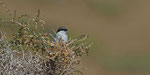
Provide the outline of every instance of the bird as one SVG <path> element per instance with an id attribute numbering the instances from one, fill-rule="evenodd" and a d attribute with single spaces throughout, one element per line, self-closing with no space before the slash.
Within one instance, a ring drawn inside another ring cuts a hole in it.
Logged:
<path id="1" fill-rule="evenodd" d="M 62 27 L 58 27 L 58 29 L 55 35 L 54 42 L 54 43 L 62 41 L 63 43 L 67 43 L 68 41 L 68 37 L 67 33 L 68 29 L 64 26 L 60 26 Z"/>

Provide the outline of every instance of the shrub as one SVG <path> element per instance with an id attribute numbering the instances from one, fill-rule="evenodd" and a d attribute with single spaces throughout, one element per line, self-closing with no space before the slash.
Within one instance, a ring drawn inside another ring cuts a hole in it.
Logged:
<path id="1" fill-rule="evenodd" d="M 3 24 L 9 24 L 17 26 L 18 30 L 13 36 L 13 39 L 9 43 L 5 38 L 5 34 L 1 30 L 0 37 L 0 74 L 18 74 L 16 75 L 23 74 L 33 74 L 38 75 L 36 74 L 45 75 L 57 75 L 76 74 L 74 73 L 82 74 L 82 67 L 80 67 L 81 62 L 81 57 L 85 54 L 87 54 L 88 56 L 89 47 L 93 44 L 91 43 L 87 45 L 85 41 L 83 40 L 86 40 L 88 36 L 87 34 L 81 36 L 75 39 L 70 39 L 67 43 L 63 43 L 62 41 L 54 43 L 53 42 L 51 38 L 54 38 L 53 34 L 49 33 L 43 32 L 45 23 L 43 20 L 40 20 L 39 15 L 40 15 L 40 11 L 38 11 L 37 17 L 34 19 L 26 15 L 21 15 L 23 16 L 19 17 L 14 16 L 13 19 L 9 20 L 1 20 L 0 22 Z M 16 13 L 13 14 L 16 15 Z"/>

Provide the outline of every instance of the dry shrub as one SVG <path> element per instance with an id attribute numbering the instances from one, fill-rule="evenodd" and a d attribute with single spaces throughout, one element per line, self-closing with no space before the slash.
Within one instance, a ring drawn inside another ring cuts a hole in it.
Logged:
<path id="1" fill-rule="evenodd" d="M 81 74 L 82 74 L 82 68 L 80 64 L 81 64 L 81 57 L 85 54 L 89 55 L 88 54 L 89 48 L 92 44 L 93 43 L 87 44 L 85 43 L 88 36 L 87 34 L 81 36 L 75 39 L 70 39 L 67 43 L 63 43 L 62 41 L 54 43 L 51 38 L 54 38 L 53 34 L 49 33 L 43 32 L 45 23 L 43 20 L 40 20 L 39 15 L 40 15 L 40 11 L 39 10 L 37 16 L 35 19 L 31 19 L 29 16 L 25 15 L 21 15 L 21 17 L 16 17 L 16 12 L 15 10 L 14 17 L 10 20 L 1 20 L 0 22 L 3 24 L 8 24 L 18 26 L 18 30 L 13 36 L 13 38 L 10 43 L 5 40 L 5 35 L 2 31 L 0 34 L 0 74 L 6 74 L 11 75 L 15 74 L 16 75 L 22 74 L 24 75 L 29 74 L 38 75 L 36 74 L 45 75 L 71 75 L 76 73 Z"/>

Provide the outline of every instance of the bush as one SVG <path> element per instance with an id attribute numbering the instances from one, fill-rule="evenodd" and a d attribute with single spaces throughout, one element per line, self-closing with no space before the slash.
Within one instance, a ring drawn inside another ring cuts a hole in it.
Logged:
<path id="1" fill-rule="evenodd" d="M 13 36 L 13 39 L 9 43 L 5 38 L 5 34 L 1 30 L 0 37 L 0 74 L 16 74 L 14 75 L 24 74 L 47 75 L 65 75 L 79 73 L 77 74 L 82 74 L 82 67 L 80 67 L 81 62 L 81 57 L 85 54 L 89 55 L 88 54 L 89 48 L 92 44 L 86 45 L 85 41 L 88 36 L 87 34 L 81 36 L 75 39 L 70 39 L 67 43 L 63 43 L 62 41 L 54 43 L 53 42 L 50 38 L 54 38 L 53 34 L 49 33 L 43 32 L 45 23 L 43 20 L 40 20 L 39 15 L 40 15 L 40 11 L 39 10 L 37 16 L 35 19 L 31 19 L 30 17 L 26 15 L 21 15 L 23 16 L 19 17 L 14 16 L 14 18 L 10 20 L 0 20 L 1 24 L 9 24 L 17 26 L 18 30 Z M 17 13 L 13 14 L 16 15 L 16 14 Z"/>

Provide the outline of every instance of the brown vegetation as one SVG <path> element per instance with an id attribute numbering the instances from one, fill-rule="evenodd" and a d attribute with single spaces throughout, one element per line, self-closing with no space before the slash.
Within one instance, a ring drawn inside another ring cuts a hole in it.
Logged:
<path id="1" fill-rule="evenodd" d="M 89 47 L 93 44 L 92 43 L 90 44 L 85 43 L 85 41 L 88 36 L 87 34 L 81 36 L 75 39 L 70 39 L 69 42 L 65 43 L 61 42 L 52 43 L 54 42 L 50 39 L 54 38 L 54 34 L 43 32 L 44 28 L 45 22 L 39 18 L 40 12 L 39 10 L 37 16 L 35 19 L 31 19 L 29 16 L 25 15 L 24 15 L 20 17 L 16 17 L 16 12 L 15 10 L 14 17 L 10 20 L 0 20 L 1 24 L 8 24 L 17 26 L 19 28 L 17 32 L 13 35 L 13 39 L 9 42 L 5 39 L 5 35 L 4 32 L 1 32 L 0 37 L 0 74 L 22 74 L 24 75 L 29 74 L 33 74 L 38 75 L 36 74 L 43 75 L 62 75 L 78 73 L 78 74 L 82 74 L 82 68 L 80 65 L 81 58 L 84 54 L 88 54 Z"/>

